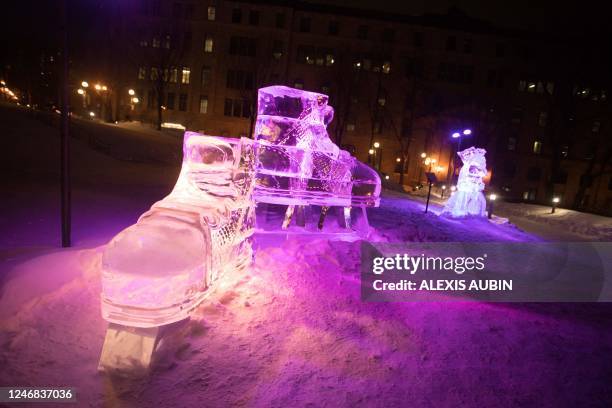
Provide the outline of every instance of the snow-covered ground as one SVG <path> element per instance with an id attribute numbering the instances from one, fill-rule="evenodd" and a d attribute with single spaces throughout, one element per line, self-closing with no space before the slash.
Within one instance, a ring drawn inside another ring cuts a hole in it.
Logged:
<path id="1" fill-rule="evenodd" d="M 3 163 L 4 170 L 19 168 L 19 173 L 2 188 L 9 194 L 0 204 L 2 235 L 0 273 L 0 385 L 77 387 L 79 406 L 206 407 L 241 406 L 441 406 L 609 406 L 612 396 L 609 386 L 612 372 L 606 357 L 612 354 L 612 305 L 605 304 L 367 303 L 361 302 L 359 280 L 360 244 L 301 236 L 255 235 L 256 258 L 250 270 L 223 276 L 190 321 L 178 325 L 169 336 L 148 378 L 132 379 L 104 375 L 95 372 L 107 324 L 100 318 L 100 257 L 103 244 L 171 188 L 179 167 L 119 160 L 91 150 L 85 141 L 75 141 L 74 248 L 58 249 L 57 157 L 58 141 L 48 127 L 17 115 L 0 111 L 0 118 L 8 129 L 0 139 L 4 149 L 13 148 L 14 154 Z M 375 230 L 370 239 L 388 242 L 423 241 L 538 241 L 542 239 L 508 224 L 496 225 L 485 220 L 457 221 L 436 217 L 439 205 L 434 203 L 430 214 L 423 214 L 423 203 L 402 194 L 387 192 L 379 209 L 370 209 L 370 220 Z M 20 138 L 7 144 L 7 136 Z"/>

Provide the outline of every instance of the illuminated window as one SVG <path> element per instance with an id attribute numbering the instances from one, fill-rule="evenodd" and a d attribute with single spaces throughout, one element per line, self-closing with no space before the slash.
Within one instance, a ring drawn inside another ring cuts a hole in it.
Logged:
<path id="1" fill-rule="evenodd" d="M 384 61 L 382 65 L 382 71 L 384 74 L 388 74 L 390 71 L 390 66 L 391 66 L 389 61 Z"/>
<path id="2" fill-rule="evenodd" d="M 205 40 L 204 47 L 204 51 L 207 53 L 212 53 L 213 51 L 213 43 L 214 45 L 213 39 L 211 35 L 207 35 Z"/>
<path id="3" fill-rule="evenodd" d="M 170 49 L 171 42 L 171 38 L 170 35 L 166 35 L 164 38 L 164 42 L 163 44 L 164 48 L 169 49 Z"/>
<path id="4" fill-rule="evenodd" d="M 138 79 L 142 80 L 146 78 L 146 68 L 144 67 L 139 67 L 138 74 Z"/>
<path id="5" fill-rule="evenodd" d="M 216 7 L 214 6 L 209 6 L 207 10 L 207 14 L 209 22 L 210 21 L 214 21 L 216 18 Z"/>
<path id="6" fill-rule="evenodd" d="M 384 97 L 379 97 L 378 100 L 378 104 L 381 106 L 385 106 L 386 102 L 386 98 Z"/>
<path id="7" fill-rule="evenodd" d="M 199 111 L 201 114 L 206 114 L 208 109 L 208 97 L 206 96 L 200 96 L 200 100 Z"/>
<path id="8" fill-rule="evenodd" d="M 157 48 L 161 47 L 160 46 L 160 39 L 156 37 L 154 37 L 152 41 L 152 47 Z"/>
<path id="9" fill-rule="evenodd" d="M 159 77 L 159 71 L 157 67 L 153 67 L 152 69 L 151 67 L 150 78 L 152 80 L 157 80 Z"/>
<path id="10" fill-rule="evenodd" d="M 328 54 L 326 55 L 325 64 L 326 66 L 330 66 L 334 64 L 335 62 L 334 56 L 332 54 Z"/>
<path id="11" fill-rule="evenodd" d="M 182 68 L 181 83 L 184 84 L 189 84 L 190 82 L 190 68 L 188 67 L 184 67 Z"/>
<path id="12" fill-rule="evenodd" d="M 542 146 L 542 142 L 538 141 L 535 141 L 533 145 L 533 153 L 536 154 L 540 154 L 541 152 Z"/>
<path id="13" fill-rule="evenodd" d="M 347 123 L 346 128 L 346 129 L 348 132 L 352 132 L 355 131 L 356 126 L 355 123 Z"/>
<path id="14" fill-rule="evenodd" d="M 177 83 L 178 81 L 178 68 L 174 67 L 171 67 L 169 73 L 169 77 L 168 79 L 170 83 Z"/>
<path id="15" fill-rule="evenodd" d="M 528 82 L 527 85 L 527 92 L 532 93 L 534 93 L 536 90 L 536 83 L 534 82 Z"/>

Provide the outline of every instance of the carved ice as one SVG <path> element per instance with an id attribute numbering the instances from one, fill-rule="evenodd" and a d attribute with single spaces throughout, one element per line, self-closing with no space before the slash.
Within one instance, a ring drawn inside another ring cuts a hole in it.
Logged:
<path id="1" fill-rule="evenodd" d="M 380 178 L 376 172 L 341 149 L 330 140 L 326 128 L 333 118 L 333 108 L 329 106 L 327 95 L 281 86 L 272 86 L 259 89 L 258 96 L 258 114 L 255 129 L 254 138 L 257 142 L 256 184 L 254 191 L 254 199 L 259 202 L 289 205 L 318 205 L 323 207 L 338 206 L 348 208 L 352 206 L 379 206 Z M 293 213 L 293 207 L 289 207 L 287 214 Z"/>
<path id="2" fill-rule="evenodd" d="M 485 154 L 487 153 L 485 149 L 471 147 L 467 149 L 457 153 L 463 162 L 463 166 L 459 173 L 457 188 L 453 195 L 449 198 L 443 210 L 442 214 L 454 217 L 475 216 L 486 216 L 486 200 L 482 192 L 485 186 L 482 178 L 487 174 Z"/>
<path id="3" fill-rule="evenodd" d="M 234 139 L 206 136 L 187 131 L 184 138 L 183 163 L 178 180 L 172 192 L 139 218 L 138 222 L 118 234 L 105 248 L 102 261 L 102 312 L 105 319 L 111 322 L 138 327 L 152 327 L 170 323 L 183 319 L 204 299 L 209 285 L 225 270 L 245 267 L 251 262 L 252 252 L 248 238 L 253 232 L 253 205 L 251 196 L 254 155 L 252 139 Z"/>

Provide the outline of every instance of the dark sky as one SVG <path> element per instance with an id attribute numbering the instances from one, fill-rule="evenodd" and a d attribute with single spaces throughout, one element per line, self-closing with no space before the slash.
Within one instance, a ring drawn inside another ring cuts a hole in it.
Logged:
<path id="1" fill-rule="evenodd" d="M 451 7 L 455 6 L 462 10 L 469 16 L 486 20 L 504 27 L 523 29 L 559 34 L 566 33 L 578 34 L 588 32 L 610 31 L 610 17 L 609 6 L 604 8 L 605 3 L 593 1 L 560 0 L 556 1 L 546 0 L 464 0 L 460 1 L 438 0 L 376 0 L 307 0 L 314 3 L 324 3 L 368 9 L 379 9 L 406 14 L 420 15 L 426 13 L 445 13 Z"/>

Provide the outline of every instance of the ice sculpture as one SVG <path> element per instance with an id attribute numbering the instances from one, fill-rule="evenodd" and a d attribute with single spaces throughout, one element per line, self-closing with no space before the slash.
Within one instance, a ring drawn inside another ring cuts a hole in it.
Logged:
<path id="1" fill-rule="evenodd" d="M 482 178 L 487 174 L 485 154 L 487 150 L 479 148 L 471 147 L 457 153 L 463 162 L 463 165 L 459 173 L 458 182 L 455 191 L 448 200 L 442 213 L 444 215 L 450 215 L 451 217 L 480 216 L 484 217 L 486 214 L 486 200 L 482 192 L 485 186 Z"/>
<path id="2" fill-rule="evenodd" d="M 204 299 L 209 285 L 224 271 L 248 266 L 253 256 L 248 237 L 253 233 L 254 215 L 251 195 L 254 159 L 253 141 L 249 139 L 234 139 L 206 136 L 191 132 L 185 132 L 182 169 L 173 191 L 166 197 L 152 206 L 137 222 L 114 237 L 104 250 L 102 261 L 102 313 L 104 318 L 111 322 L 134 327 L 156 327 L 184 319 Z"/>
<path id="3" fill-rule="evenodd" d="M 350 225 L 350 206 L 362 207 L 364 215 L 366 206 L 379 206 L 380 178 L 376 172 L 341 149 L 330 140 L 326 128 L 333 118 L 333 108 L 329 106 L 327 95 L 281 86 L 272 86 L 258 89 L 258 114 L 255 129 L 254 137 L 257 142 L 257 154 L 254 199 L 259 202 L 288 205 L 284 227 L 288 224 L 296 206 L 317 205 L 322 207 L 320 223 L 321 226 L 329 206 L 345 207 L 344 214 L 347 226 Z"/>

